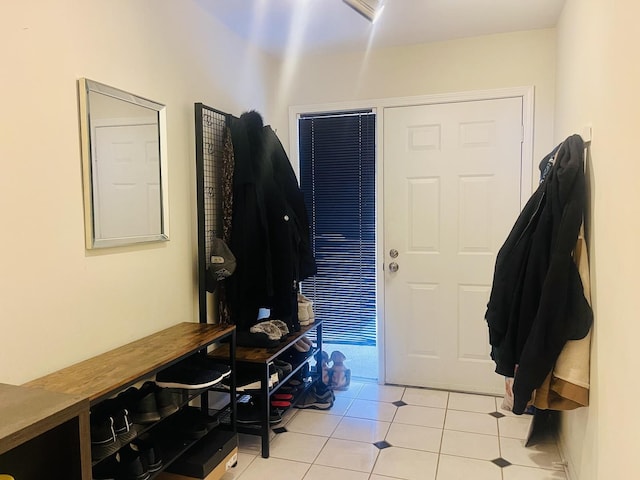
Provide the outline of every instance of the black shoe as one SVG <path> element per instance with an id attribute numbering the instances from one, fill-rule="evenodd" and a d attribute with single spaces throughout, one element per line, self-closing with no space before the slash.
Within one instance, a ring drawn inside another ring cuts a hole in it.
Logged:
<path id="1" fill-rule="evenodd" d="M 127 444 L 137 436 L 137 430 L 132 421 L 124 395 L 115 398 L 109 399 L 102 402 L 91 411 L 98 417 L 100 416 L 104 417 L 111 416 L 113 419 L 113 426 L 117 441 L 121 447 Z"/>
<path id="2" fill-rule="evenodd" d="M 207 430 L 210 431 L 218 426 L 220 422 L 217 416 L 209 415 L 208 413 L 204 412 L 198 407 L 189 406 L 182 409 L 178 416 L 180 420 L 186 423 L 195 423 L 204 424 Z"/>
<path id="3" fill-rule="evenodd" d="M 292 365 L 286 362 L 277 359 L 273 361 L 273 365 L 277 373 L 278 377 L 278 381 L 281 382 L 292 370 Z"/>
<path id="4" fill-rule="evenodd" d="M 178 436 L 180 438 L 186 440 L 196 440 L 205 436 L 208 432 L 207 423 L 208 419 L 206 420 L 198 415 L 197 412 L 193 412 L 194 408 L 187 407 L 175 415 L 170 418 L 168 423 L 166 423 L 166 429 L 170 431 L 172 435 Z"/>
<path id="5" fill-rule="evenodd" d="M 259 392 L 261 389 L 261 381 L 262 373 L 241 371 L 236 373 L 236 391 L 241 393 L 244 392 Z M 269 373 L 268 388 L 271 389 L 278 383 L 278 376 L 276 368 L 273 364 L 269 364 Z M 221 386 L 226 389 L 230 389 L 231 379 L 226 377 L 223 381 Z"/>
<path id="6" fill-rule="evenodd" d="M 295 405 L 296 408 L 303 409 L 310 409 L 327 410 L 333 407 L 333 397 L 331 392 L 321 396 L 316 394 L 313 389 L 309 389 L 299 401 Z"/>
<path id="7" fill-rule="evenodd" d="M 228 365 L 220 363 L 216 360 L 206 355 L 194 355 L 191 359 L 194 363 L 201 366 L 201 367 L 219 372 L 222 374 L 223 378 L 228 378 L 231 374 L 231 369 Z"/>
<path id="8" fill-rule="evenodd" d="M 304 390 L 307 386 L 306 384 L 298 382 L 299 381 L 294 381 L 295 385 L 290 382 L 281 387 L 278 391 L 282 393 L 286 393 L 293 394 L 294 398 Z"/>
<path id="9" fill-rule="evenodd" d="M 279 409 L 272 409 L 274 408 L 270 409 L 270 417 L 269 422 L 272 426 L 279 423 L 283 420 L 282 415 L 283 411 Z"/>
<path id="10" fill-rule="evenodd" d="M 115 453 L 121 446 L 117 439 L 114 429 L 114 422 L 113 417 L 109 416 L 105 417 L 100 415 L 96 418 L 92 418 L 90 422 L 91 450 L 92 461 L 99 461 Z"/>
<path id="11" fill-rule="evenodd" d="M 155 444 L 150 437 L 138 438 L 132 445 L 139 453 L 143 468 L 147 470 L 150 474 L 158 471 L 162 469 L 163 463 Z"/>
<path id="12" fill-rule="evenodd" d="M 92 468 L 92 480 L 117 480 L 120 466 L 115 454 L 101 461 Z"/>
<path id="13" fill-rule="evenodd" d="M 282 370 L 285 374 L 289 374 L 292 370 L 292 366 L 290 363 L 277 359 L 276 358 L 273 362 L 276 369 L 278 369 Z"/>
<path id="14" fill-rule="evenodd" d="M 118 480 L 147 480 L 150 478 L 150 474 L 143 464 L 141 459 L 140 452 L 136 451 L 129 445 L 119 451 L 120 463 Z"/>
<path id="15" fill-rule="evenodd" d="M 159 372 L 156 376 L 156 382 L 158 386 L 168 388 L 201 389 L 212 386 L 220 382 L 228 373 L 201 367 L 197 362 L 186 359 Z"/>
<path id="16" fill-rule="evenodd" d="M 156 386 L 154 382 L 146 381 L 142 386 L 137 393 L 133 391 L 136 389 L 133 387 L 124 393 L 131 392 L 129 395 L 134 399 L 134 402 L 130 409 L 131 416 L 133 421 L 138 424 L 148 424 L 158 422 L 162 418 L 158 409 L 156 398 Z"/>
<path id="17" fill-rule="evenodd" d="M 137 430 L 130 418 L 128 410 L 125 408 L 120 408 L 113 414 L 114 426 L 114 430 L 117 440 L 122 447 L 127 444 L 137 437 Z"/>
<path id="18" fill-rule="evenodd" d="M 252 397 L 246 402 L 237 402 L 237 423 L 244 424 L 260 424 L 262 421 L 262 406 Z M 269 424 L 276 424 L 282 422 L 282 413 L 276 409 L 270 409 L 270 413 Z"/>
<path id="19" fill-rule="evenodd" d="M 155 391 L 155 395 L 157 408 L 159 413 L 162 418 L 165 418 L 173 414 L 178 411 L 179 407 L 179 401 L 176 393 L 174 390 L 165 388 L 157 387 Z"/>
<path id="20" fill-rule="evenodd" d="M 208 433 L 208 429 L 204 423 L 185 423 L 181 424 L 177 424 L 176 433 L 182 438 L 188 440 L 197 440 L 204 437 Z"/>
<path id="21" fill-rule="evenodd" d="M 245 395 L 239 399 L 236 405 L 237 409 L 237 422 L 241 424 L 257 424 L 261 422 L 261 413 L 258 405 L 252 396 Z"/>
<path id="22" fill-rule="evenodd" d="M 103 401 L 98 405 L 93 407 L 91 412 L 94 423 L 111 417 L 113 420 L 113 429 L 116 436 L 116 441 L 119 447 L 126 445 L 137 436 L 137 431 L 131 419 L 127 409 L 121 397 L 117 397 Z"/>

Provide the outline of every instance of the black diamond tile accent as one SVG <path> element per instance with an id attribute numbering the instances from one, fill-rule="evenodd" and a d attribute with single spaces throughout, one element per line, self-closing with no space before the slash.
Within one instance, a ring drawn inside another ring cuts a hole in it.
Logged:
<path id="1" fill-rule="evenodd" d="M 277 427 L 272 429 L 274 433 L 279 434 L 287 432 L 287 429 L 284 427 Z"/>
<path id="2" fill-rule="evenodd" d="M 387 442 L 383 440 L 384 441 L 380 441 L 373 443 L 373 445 L 380 449 L 384 449 L 393 446 Z"/>
<path id="3" fill-rule="evenodd" d="M 505 417 L 505 415 L 497 411 L 490 413 L 489 414 L 497 419 Z"/>
<path id="4" fill-rule="evenodd" d="M 493 463 L 501 468 L 503 468 L 512 465 L 511 463 L 501 457 L 493 460 L 492 459 L 492 463 Z"/>
<path id="5" fill-rule="evenodd" d="M 397 407 L 400 407 L 405 406 L 408 404 L 401 400 L 397 401 L 391 403 Z"/>

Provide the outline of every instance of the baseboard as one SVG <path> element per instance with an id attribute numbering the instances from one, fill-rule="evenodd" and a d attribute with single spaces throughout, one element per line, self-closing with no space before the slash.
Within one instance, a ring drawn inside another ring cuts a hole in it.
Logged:
<path id="1" fill-rule="evenodd" d="M 575 466 L 569 454 L 568 456 L 568 450 L 565 445 L 564 438 L 561 434 L 561 432 L 558 432 L 557 443 L 561 459 L 563 463 L 562 467 L 563 467 L 565 474 L 567 480 L 579 480 L 571 473 L 575 471 Z"/>

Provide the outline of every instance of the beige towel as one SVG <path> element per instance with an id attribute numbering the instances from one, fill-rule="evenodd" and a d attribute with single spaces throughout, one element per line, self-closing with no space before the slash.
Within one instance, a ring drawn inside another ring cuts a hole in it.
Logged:
<path id="1" fill-rule="evenodd" d="M 567 342 L 557 360 L 553 370 L 547 377 L 541 386 L 535 391 L 534 404 L 539 409 L 570 410 L 584 406 L 588 406 L 589 400 L 590 374 L 590 353 L 591 331 L 581 340 L 571 340 Z M 574 254 L 574 261 L 576 262 L 583 286 L 585 297 L 590 304 L 590 287 L 589 266 L 583 224 L 580 231 Z"/>

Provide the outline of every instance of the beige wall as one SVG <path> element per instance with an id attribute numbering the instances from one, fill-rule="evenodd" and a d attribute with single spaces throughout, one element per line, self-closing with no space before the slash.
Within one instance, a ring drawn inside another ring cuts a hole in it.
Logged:
<path id="1" fill-rule="evenodd" d="M 630 0 L 611 2 L 607 0 L 568 0 L 558 27 L 557 99 L 555 137 L 558 142 L 573 132 L 580 133 L 585 125 L 594 126 L 588 169 L 590 208 L 588 214 L 593 303 L 595 316 L 592 363 L 591 406 L 563 416 L 562 442 L 569 459 L 573 480 L 582 480 L 636 478 L 640 471 L 639 441 L 640 419 L 636 412 L 640 389 L 637 379 L 640 363 L 637 344 L 640 337 L 637 280 L 640 263 L 638 252 L 640 189 L 640 162 L 637 157 L 640 102 L 640 58 L 637 54 L 640 37 L 637 21 L 640 14 L 640 4 Z"/>
<path id="2" fill-rule="evenodd" d="M 535 120 L 534 161 L 536 170 L 538 161 L 552 147 L 554 97 L 555 91 L 555 30 L 549 29 L 470 38 L 451 41 L 372 51 L 368 54 L 345 53 L 340 55 L 308 57 L 288 62 L 297 66 L 293 75 L 283 68 L 280 75 L 280 85 L 287 85 L 288 97 L 278 105 L 276 121 L 284 127 L 278 131 L 284 144 L 288 145 L 285 136 L 288 106 L 421 95 L 525 86 L 535 86 Z"/>
<path id="3" fill-rule="evenodd" d="M 156 0 L 62 1 L 26 0 L 3 6 L 0 18 L 0 58 L 2 62 L 0 80 L 0 221 L 1 225 L 0 256 L 0 382 L 18 384 L 182 321 L 197 320 L 194 121 L 193 105 L 196 101 L 236 114 L 248 108 L 265 109 L 272 67 L 270 59 L 254 52 L 208 14 L 199 0 Z M 84 76 L 167 104 L 171 242 L 90 252 L 85 249 L 76 80 Z"/>

